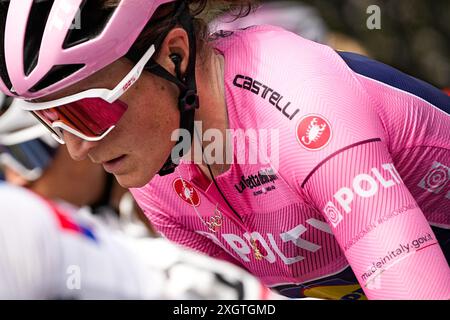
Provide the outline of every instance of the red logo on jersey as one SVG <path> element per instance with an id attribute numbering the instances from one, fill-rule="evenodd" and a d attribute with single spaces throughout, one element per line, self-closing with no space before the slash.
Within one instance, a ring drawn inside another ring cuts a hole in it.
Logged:
<path id="1" fill-rule="evenodd" d="M 331 127 L 329 122 L 323 117 L 319 115 L 312 114 L 304 117 L 300 120 L 297 126 L 297 139 L 302 146 L 309 150 L 314 151 L 319 150 L 327 146 L 331 139 L 332 135 Z"/>
<path id="2" fill-rule="evenodd" d="M 188 204 L 195 207 L 199 206 L 200 202 L 200 197 L 198 193 L 192 185 L 191 183 L 181 178 L 177 178 L 173 183 L 173 187 L 179 197 Z"/>

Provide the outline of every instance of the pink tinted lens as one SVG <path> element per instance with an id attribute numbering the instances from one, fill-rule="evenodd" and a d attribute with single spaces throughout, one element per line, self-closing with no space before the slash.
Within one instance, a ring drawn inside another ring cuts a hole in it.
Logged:
<path id="1" fill-rule="evenodd" d="M 86 98 L 81 100 L 57 107 L 38 111 L 36 113 L 50 125 L 55 121 L 59 121 L 88 137 L 96 137 L 100 136 L 113 126 L 116 125 L 127 109 L 127 105 L 120 100 L 110 103 L 100 98 Z"/>

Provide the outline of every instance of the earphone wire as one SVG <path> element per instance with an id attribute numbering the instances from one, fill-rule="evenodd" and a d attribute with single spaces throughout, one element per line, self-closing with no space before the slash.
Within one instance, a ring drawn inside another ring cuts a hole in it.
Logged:
<path id="1" fill-rule="evenodd" d="M 216 188 L 219 192 L 222 198 L 233 213 L 234 214 L 238 217 L 241 222 L 243 223 L 243 219 L 242 218 L 230 203 L 224 194 L 219 186 L 210 166 L 209 161 L 207 161 L 204 157 L 204 148 L 202 143 L 201 142 L 201 138 L 197 128 L 198 127 L 194 125 L 194 129 L 197 136 L 197 138 L 200 143 L 202 150 L 202 158 L 205 162 L 212 180 Z"/>

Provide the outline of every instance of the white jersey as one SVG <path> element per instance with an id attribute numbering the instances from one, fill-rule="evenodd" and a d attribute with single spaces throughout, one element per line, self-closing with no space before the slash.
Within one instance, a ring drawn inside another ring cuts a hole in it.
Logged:
<path id="1" fill-rule="evenodd" d="M 137 239 L 112 230 L 87 213 L 63 203 L 54 204 L 25 189 L 0 183 L 0 299 L 210 299 L 258 299 L 274 297 L 260 282 L 239 268 L 175 246 L 164 239 Z"/>

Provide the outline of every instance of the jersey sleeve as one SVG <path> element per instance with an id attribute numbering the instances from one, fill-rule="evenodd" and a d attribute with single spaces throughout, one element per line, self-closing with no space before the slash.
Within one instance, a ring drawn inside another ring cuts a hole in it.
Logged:
<path id="1" fill-rule="evenodd" d="M 394 165 L 386 147 L 380 140 L 353 147 L 336 155 L 321 166 L 311 177 L 305 185 L 305 190 L 311 198 L 317 209 L 321 211 L 331 226 L 334 234 L 368 298 L 385 299 L 446 299 L 450 297 L 450 277 L 448 265 L 436 238 L 420 208 L 403 182 Z M 339 171 L 339 177 L 331 178 L 334 173 Z"/>
<path id="2" fill-rule="evenodd" d="M 312 79 L 302 92 L 305 104 L 310 106 L 312 112 L 305 111 L 304 116 L 291 127 L 290 134 L 296 137 L 281 147 L 281 159 L 288 159 L 285 166 L 280 169 L 287 179 L 291 180 L 298 192 L 318 210 L 330 224 L 334 235 L 345 255 L 367 297 L 373 299 L 450 299 L 450 270 L 441 249 L 423 213 L 403 181 L 396 169 L 388 147 L 389 138 L 376 111 L 376 103 L 352 75 L 333 57 L 329 74 Z"/>

